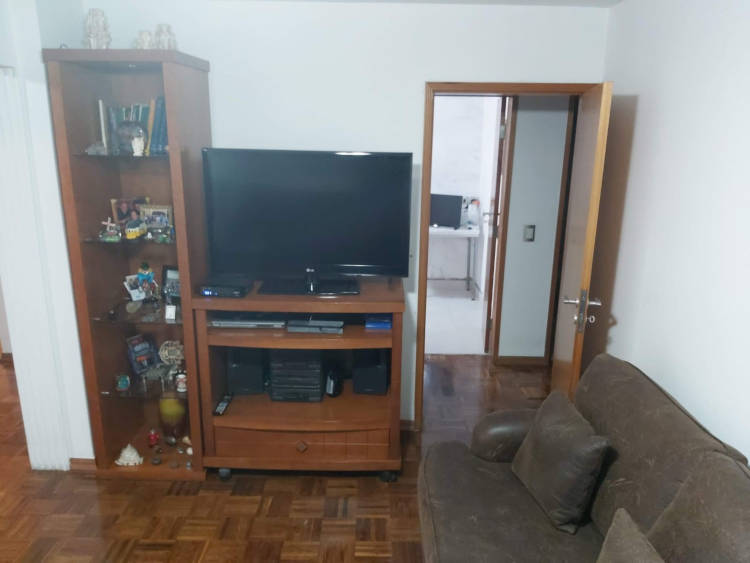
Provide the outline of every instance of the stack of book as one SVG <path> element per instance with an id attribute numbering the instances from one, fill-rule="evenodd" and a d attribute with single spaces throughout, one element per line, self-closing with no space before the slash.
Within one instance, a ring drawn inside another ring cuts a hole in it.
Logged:
<path id="1" fill-rule="evenodd" d="M 105 149 L 108 154 L 116 155 L 120 153 L 120 147 L 118 135 L 118 130 L 123 122 L 133 122 L 140 123 L 146 133 L 146 141 L 144 156 L 152 156 L 166 153 L 168 149 L 168 139 L 164 97 L 160 96 L 147 103 L 135 103 L 126 106 L 118 105 L 105 106 L 103 100 L 99 100 L 99 109 L 103 143 Z"/>

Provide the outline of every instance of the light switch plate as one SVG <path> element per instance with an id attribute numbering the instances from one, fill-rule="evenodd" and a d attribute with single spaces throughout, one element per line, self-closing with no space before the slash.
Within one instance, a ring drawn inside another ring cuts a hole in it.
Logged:
<path id="1" fill-rule="evenodd" d="M 535 225 L 525 225 L 523 233 L 523 240 L 526 242 L 533 242 L 535 239 Z"/>

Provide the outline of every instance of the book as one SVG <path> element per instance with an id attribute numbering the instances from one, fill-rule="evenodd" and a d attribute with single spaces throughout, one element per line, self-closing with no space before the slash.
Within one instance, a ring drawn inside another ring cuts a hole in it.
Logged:
<path id="1" fill-rule="evenodd" d="M 150 156 L 150 151 L 152 140 L 154 124 L 155 104 L 155 99 L 151 98 L 149 105 L 147 125 L 147 143 L 146 148 L 144 152 L 145 156 Z"/>
<path id="2" fill-rule="evenodd" d="M 119 140 L 117 132 L 119 124 L 118 119 L 118 113 L 117 108 L 110 106 L 107 109 L 110 134 L 109 150 L 107 154 L 115 155 L 119 155 Z"/>
<path id="3" fill-rule="evenodd" d="M 105 154 L 110 154 L 110 144 L 109 121 L 108 111 L 102 99 L 98 99 L 98 111 L 101 141 Z"/>
<path id="4" fill-rule="evenodd" d="M 150 151 L 151 155 L 158 154 L 162 152 L 161 146 L 160 146 L 162 131 L 161 131 L 164 125 L 162 118 L 164 113 L 164 98 L 160 96 L 156 99 L 154 122 L 153 129 L 153 139 Z"/>

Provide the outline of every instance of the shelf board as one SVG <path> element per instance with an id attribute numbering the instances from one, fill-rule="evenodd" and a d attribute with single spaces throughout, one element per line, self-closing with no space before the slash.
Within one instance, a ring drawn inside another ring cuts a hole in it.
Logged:
<path id="1" fill-rule="evenodd" d="M 181 306 L 177 305 L 177 313 L 175 321 L 166 321 L 164 318 L 164 304 L 162 303 L 158 309 L 151 303 L 144 303 L 139 310 L 132 314 L 127 312 L 126 308 L 127 302 L 121 302 L 116 305 L 109 311 L 97 316 L 92 317 L 92 321 L 113 324 L 138 324 L 161 325 L 182 325 L 182 319 Z"/>
<path id="2" fill-rule="evenodd" d="M 388 348 L 392 348 L 392 331 L 387 329 L 381 330 L 366 329 L 363 325 L 346 325 L 341 335 L 333 334 L 301 333 L 288 332 L 284 329 L 256 328 L 230 328 L 208 327 L 208 344 L 212 346 L 225 346 L 255 348 L 293 349 L 326 349 L 330 350 Z"/>
<path id="3" fill-rule="evenodd" d="M 123 399 L 152 400 L 159 399 L 164 391 L 160 382 L 152 380 L 146 381 L 146 386 L 141 382 L 136 383 L 131 385 L 129 389 L 125 391 L 118 391 L 113 386 L 111 390 L 101 392 L 101 396 L 106 399 L 114 399 L 118 398 Z M 179 398 L 187 400 L 188 398 L 187 393 L 176 393 Z"/>
<path id="4" fill-rule="evenodd" d="M 279 431 L 354 431 L 386 428 L 390 427 L 389 414 L 390 390 L 387 395 L 376 395 L 354 394 L 352 387 L 352 381 L 344 381 L 342 393 L 337 397 L 325 396 L 320 403 L 284 402 L 272 401 L 267 393 L 255 395 L 243 395 L 234 397 L 225 414 L 221 416 L 213 416 L 213 427 Z"/>
<path id="5" fill-rule="evenodd" d="M 167 243 L 161 243 L 141 237 L 139 239 L 131 240 L 123 239 L 118 242 L 106 242 L 101 240 L 97 237 L 86 237 L 81 240 L 82 243 L 109 247 L 120 249 L 124 248 L 129 249 L 135 249 L 146 246 L 175 247 L 175 242 L 174 241 Z"/>
<path id="6" fill-rule="evenodd" d="M 169 152 L 155 154 L 147 156 L 135 156 L 126 153 L 120 154 L 90 154 L 83 152 L 81 153 L 74 153 L 73 156 L 80 158 L 87 158 L 109 160 L 124 160 L 131 161 L 154 160 L 163 160 L 169 158 Z"/>
<path id="7" fill-rule="evenodd" d="M 136 466 L 118 466 L 113 463 L 109 468 L 98 468 L 96 473 L 97 477 L 110 477 L 117 478 L 162 480 L 166 479 L 178 481 L 205 480 L 205 470 L 193 468 L 188 470 L 184 463 L 192 458 L 186 454 L 178 454 L 176 447 L 168 446 L 161 440 L 160 445 L 164 450 L 163 454 L 158 454 L 162 461 L 160 465 L 152 465 L 151 460 L 155 454 L 152 448 L 148 448 L 148 432 L 154 425 L 148 421 L 134 434 L 129 443 L 133 445 L 143 458 L 143 464 Z M 180 467 L 174 468 L 169 466 L 173 462 L 178 462 Z M 182 443 L 178 445 L 185 447 Z"/>
<path id="8" fill-rule="evenodd" d="M 76 63 L 104 70 L 116 70 L 161 69 L 161 63 L 172 63 L 187 66 L 207 72 L 210 68 L 209 62 L 176 50 L 146 49 L 42 49 L 42 57 L 45 62 L 54 61 Z"/>
<path id="9" fill-rule="evenodd" d="M 405 308 L 403 285 L 401 278 L 363 278 L 359 280 L 360 288 L 360 295 L 323 296 L 311 295 L 274 295 L 257 293 L 261 282 L 256 282 L 252 291 L 242 298 L 226 298 L 204 297 L 197 293 L 193 297 L 193 305 L 194 309 L 226 311 L 277 312 L 313 313 L 394 313 L 403 312 Z"/>

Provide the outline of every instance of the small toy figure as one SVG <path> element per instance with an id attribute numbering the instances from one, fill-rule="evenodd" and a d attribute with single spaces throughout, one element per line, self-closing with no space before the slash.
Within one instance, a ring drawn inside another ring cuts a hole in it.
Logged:
<path id="1" fill-rule="evenodd" d="M 183 393 L 187 392 L 187 377 L 186 373 L 182 370 L 181 370 L 175 374 L 175 386 L 178 393 Z"/>
<path id="2" fill-rule="evenodd" d="M 99 232 L 99 238 L 102 242 L 113 243 L 117 243 L 121 241 L 122 234 L 119 226 L 117 223 L 113 222 L 111 217 L 107 217 L 107 221 L 101 223 L 105 228 Z"/>
<path id="3" fill-rule="evenodd" d="M 137 279 L 139 287 L 142 289 L 147 299 L 158 298 L 159 294 L 158 291 L 158 287 L 154 280 L 154 273 L 147 262 L 142 262 L 142 263 L 137 273 Z"/>
<path id="4" fill-rule="evenodd" d="M 137 450 L 129 443 L 121 452 L 120 456 L 118 458 L 115 462 L 116 465 L 121 466 L 133 466 L 142 464 L 143 460 L 142 456 L 140 456 Z"/>
<path id="5" fill-rule="evenodd" d="M 130 377 L 125 374 L 121 374 L 116 377 L 116 390 L 119 392 L 123 392 L 127 391 L 130 387 L 131 383 Z"/>
<path id="6" fill-rule="evenodd" d="M 158 444 L 160 439 L 160 435 L 159 434 L 155 428 L 153 428 L 149 431 L 148 438 L 148 443 L 149 447 L 154 447 Z"/>

